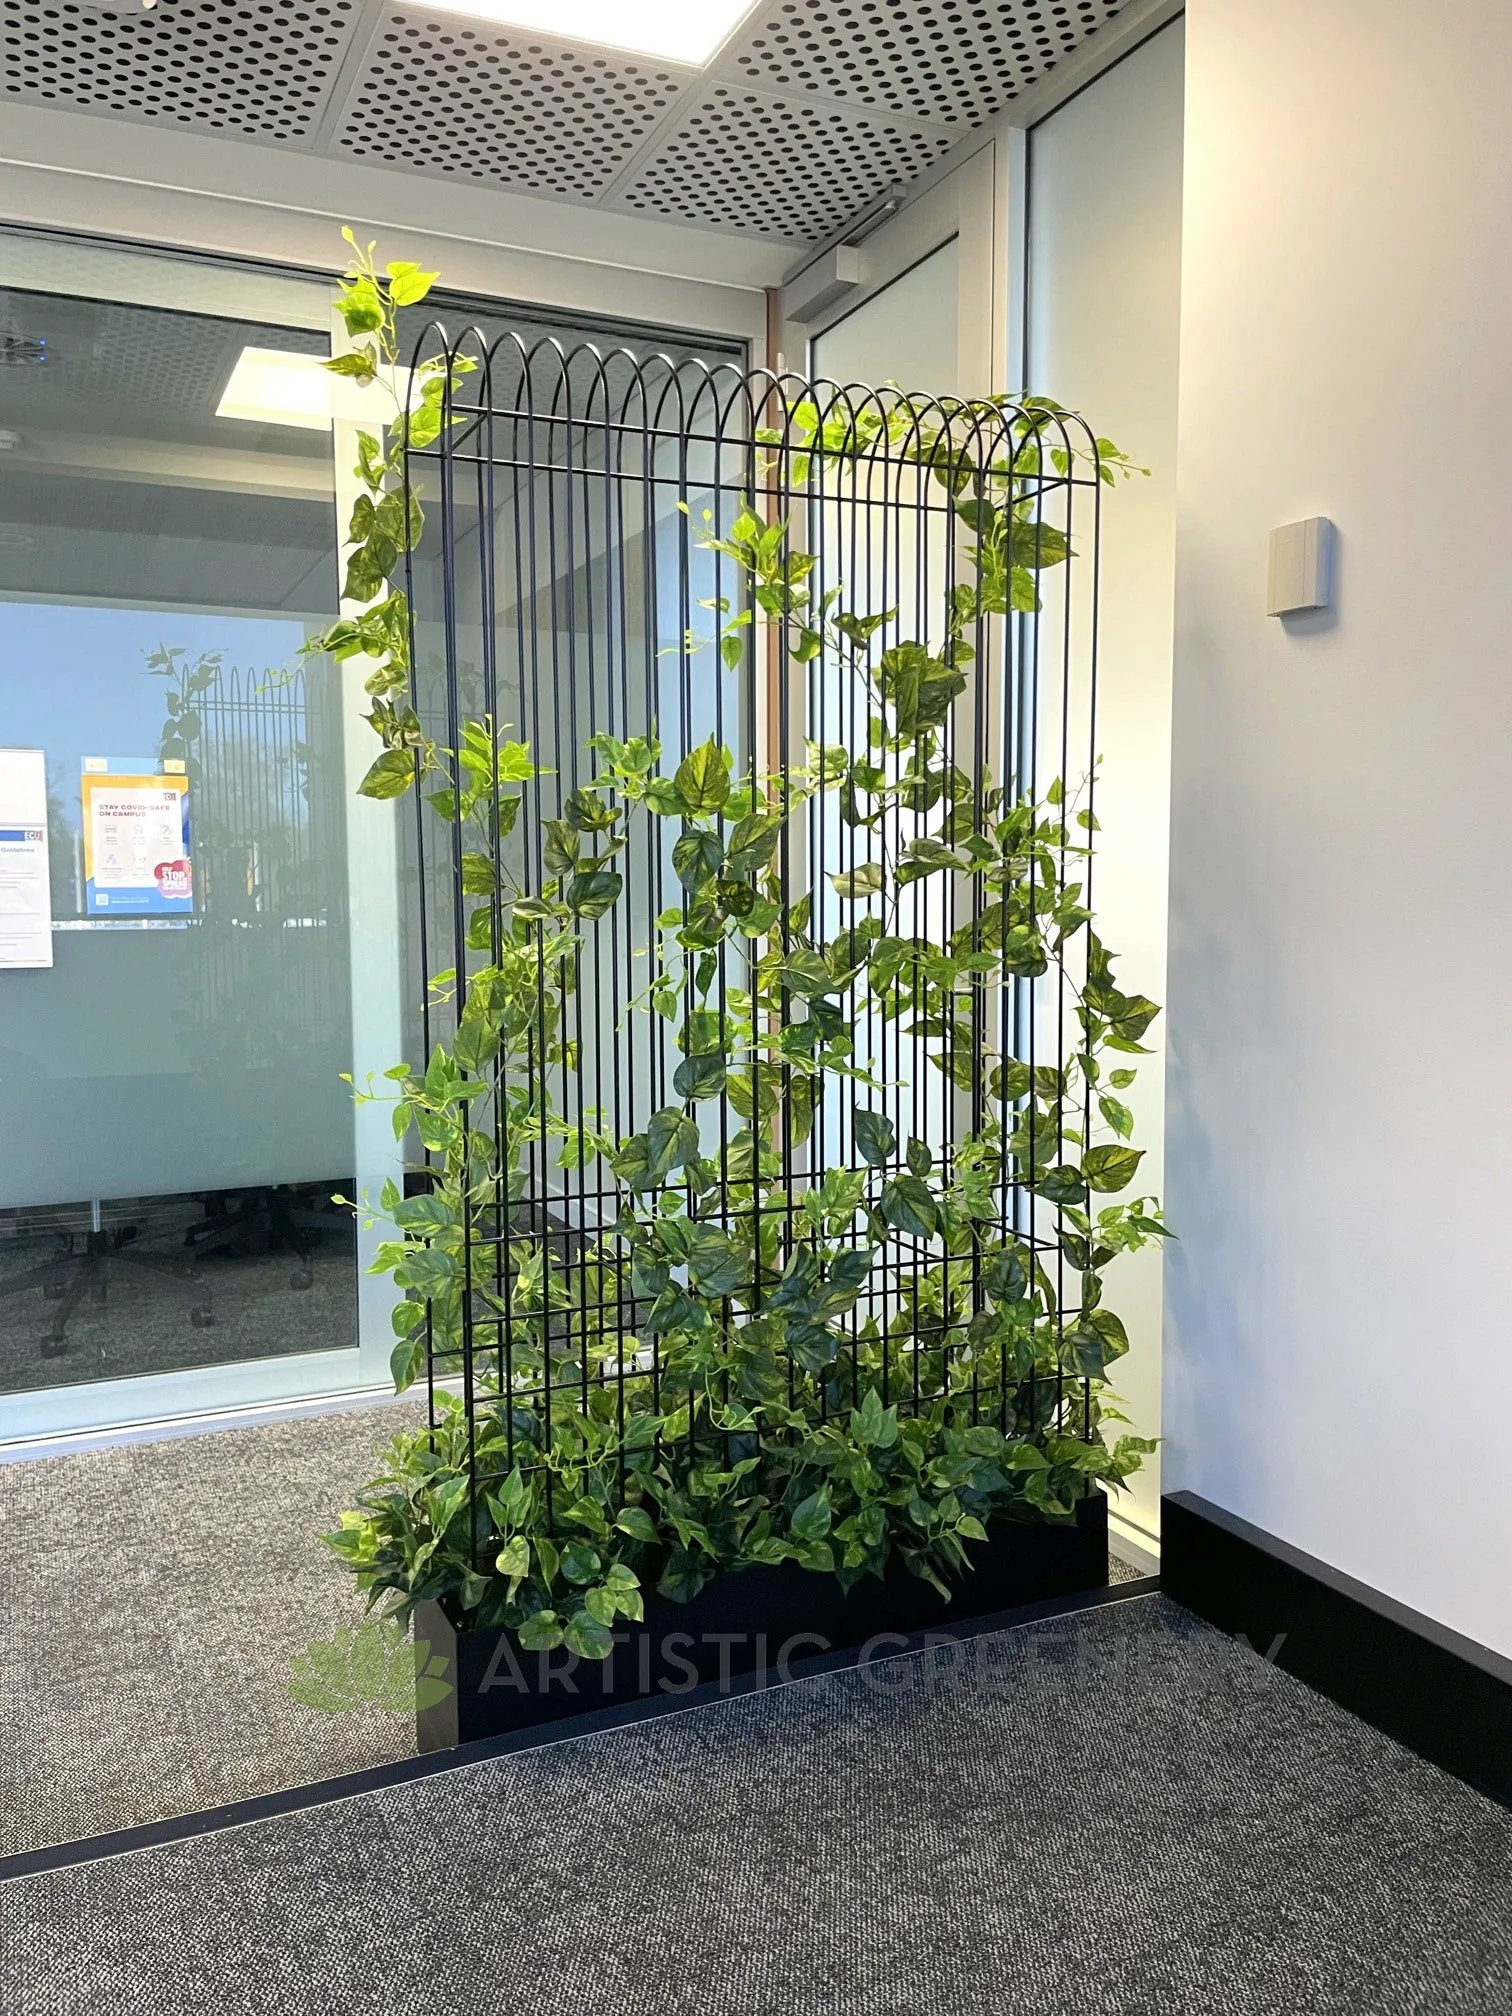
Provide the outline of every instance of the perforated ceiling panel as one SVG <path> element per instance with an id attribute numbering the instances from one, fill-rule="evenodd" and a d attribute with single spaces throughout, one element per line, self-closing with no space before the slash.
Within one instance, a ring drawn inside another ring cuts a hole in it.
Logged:
<path id="1" fill-rule="evenodd" d="M 0 86 L 9 94 L 82 110 L 108 112 L 284 142 L 304 140 L 314 132 L 356 16 L 356 0 L 254 0 L 228 5 L 222 0 L 160 0 L 153 12 L 102 13 L 72 0 L 0 0 Z"/>
<path id="2" fill-rule="evenodd" d="M 671 70 L 572 50 L 521 33 L 507 34 L 421 14 L 392 14 L 385 23 L 336 136 L 343 151 L 391 163 L 592 201 L 601 193 L 671 106 L 680 89 Z"/>
<path id="3" fill-rule="evenodd" d="M 718 87 L 684 118 L 663 151 L 624 191 L 624 200 L 635 208 L 712 223 L 724 223 L 784 239 L 815 240 L 842 226 L 882 189 L 920 174 L 951 144 L 952 136 L 897 124 L 865 122 L 837 109 L 730 87 Z M 823 162 L 822 179 L 814 173 L 816 162 Z"/>
<path id="4" fill-rule="evenodd" d="M 798 243 L 832 236 L 894 183 L 907 182 L 1119 12 L 1124 0 L 764 0 L 706 73 L 613 52 L 568 48 L 554 37 L 386 0 L 157 0 L 151 11 L 135 11 L 135 0 L 0 0 L 0 93 L 108 116 L 215 131 L 339 159 L 702 224 Z"/>
<path id="5" fill-rule="evenodd" d="M 762 9 L 740 39 L 727 64 L 750 80 L 957 127 L 977 125 L 1003 106 L 1118 12 L 1123 0 L 915 0 L 786 0 L 778 9 Z"/>

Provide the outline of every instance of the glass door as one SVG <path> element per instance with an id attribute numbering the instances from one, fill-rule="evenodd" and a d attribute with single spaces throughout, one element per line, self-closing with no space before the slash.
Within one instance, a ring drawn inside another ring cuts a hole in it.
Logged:
<path id="1" fill-rule="evenodd" d="M 16 835 L 0 862 L 0 1439 L 365 1384 L 359 1353 L 358 1225 L 339 1199 L 361 1188 L 349 1075 L 394 1061 L 353 1053 L 353 914 L 365 930 L 359 964 L 396 966 L 396 885 L 364 890 L 365 860 L 351 847 L 346 718 L 354 709 L 338 671 L 299 653 L 337 608 L 335 463 L 330 419 L 302 400 L 329 349 L 329 286 L 19 235 L 0 235 L 0 788 L 0 834 Z"/>

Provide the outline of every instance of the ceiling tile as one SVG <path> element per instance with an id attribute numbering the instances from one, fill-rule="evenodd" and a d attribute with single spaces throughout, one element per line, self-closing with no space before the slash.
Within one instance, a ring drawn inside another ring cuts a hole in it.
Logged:
<path id="1" fill-rule="evenodd" d="M 690 74 L 671 66 L 577 51 L 524 31 L 504 32 L 409 11 L 389 13 L 373 42 L 334 137 L 338 151 L 391 165 L 589 201 L 599 196 L 678 98 Z"/>
<path id="2" fill-rule="evenodd" d="M 787 0 L 759 11 L 718 65 L 722 75 L 962 128 L 980 123 L 1022 91 L 1121 9 L 1124 0 Z"/>
<path id="3" fill-rule="evenodd" d="M 396 0 L 163 0 L 141 12 L 127 0 L 0 0 L 0 97 L 306 149 L 311 153 L 780 239 L 811 243 L 840 230 L 888 188 L 926 171 L 965 129 L 981 124 L 1119 12 L 1124 0 L 764 0 L 709 71 L 566 44 L 554 36 L 415 9 Z"/>
<path id="4" fill-rule="evenodd" d="M 101 13 L 71 0 L 0 0 L 0 92 L 85 112 L 101 112 L 284 143 L 308 139 L 318 122 L 324 95 L 342 58 L 356 13 L 355 0 L 260 0 L 260 4 L 225 4 L 225 0 L 161 0 L 152 12 Z"/>
<path id="5" fill-rule="evenodd" d="M 684 115 L 666 142 L 619 194 L 634 209 L 812 243 L 840 228 L 893 182 L 907 182 L 932 164 L 954 141 L 949 131 L 923 129 L 906 121 L 871 120 L 840 109 L 729 85 L 712 88 Z"/>

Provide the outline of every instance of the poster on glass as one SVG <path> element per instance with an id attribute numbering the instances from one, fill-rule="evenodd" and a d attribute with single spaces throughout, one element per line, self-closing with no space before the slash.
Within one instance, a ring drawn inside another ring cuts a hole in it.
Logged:
<path id="1" fill-rule="evenodd" d="M 81 782 L 86 916 L 99 917 L 155 915 L 191 916 L 194 909 L 188 777 L 180 771 L 151 772 L 146 765 L 114 765 L 106 759 L 86 758 Z"/>
<path id="2" fill-rule="evenodd" d="M 45 757 L 41 749 L 0 749 L 0 968 L 43 969 L 53 965 L 52 927 Z"/>

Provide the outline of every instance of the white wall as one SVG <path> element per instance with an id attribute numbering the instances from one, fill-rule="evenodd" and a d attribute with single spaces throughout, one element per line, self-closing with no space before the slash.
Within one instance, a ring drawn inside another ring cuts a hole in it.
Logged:
<path id="1" fill-rule="evenodd" d="M 949 240 L 831 327 L 812 343 L 813 372 L 840 384 L 897 385 L 904 391 L 946 395 L 958 391 L 958 268 L 956 240 Z"/>
<path id="2" fill-rule="evenodd" d="M 1468 0 L 1426 13 L 1419 0 L 1190 0 L 1170 970 L 1169 1193 L 1181 1240 L 1167 1262 L 1167 1485 L 1190 1488 L 1503 1654 L 1512 1654 L 1512 1354 L 1507 1209 L 1512 1143 L 1501 1070 L 1512 981 L 1512 665 L 1512 403 L 1506 395 L 1512 231 L 1512 11 L 1503 0 Z M 1337 615 L 1280 622 L 1264 616 L 1267 528 L 1315 512 L 1337 520 L 1341 541 Z"/>
<path id="3" fill-rule="evenodd" d="M 1027 371 L 1030 386 L 1077 409 L 1152 473 L 1107 494 L 1103 521 L 1098 720 L 1100 844 L 1093 884 L 1100 934 L 1119 958 L 1115 971 L 1125 989 L 1165 1000 L 1173 566 L 1181 245 L 1183 46 L 1179 21 L 1148 41 L 1030 133 Z M 1115 1264 L 1107 1294 L 1130 1330 L 1131 1354 L 1114 1369 L 1115 1386 L 1138 1433 L 1160 1434 L 1161 1254 L 1151 1249 Z M 1140 1077 L 1128 1096 L 1136 1117 L 1135 1144 L 1147 1150 L 1138 1187 L 1159 1193 L 1163 1186 L 1164 1022 L 1157 1021 L 1149 1037 L 1157 1053 L 1139 1063 Z M 1159 1532 L 1160 1459 L 1158 1453 L 1114 1504 L 1146 1538 Z"/>

